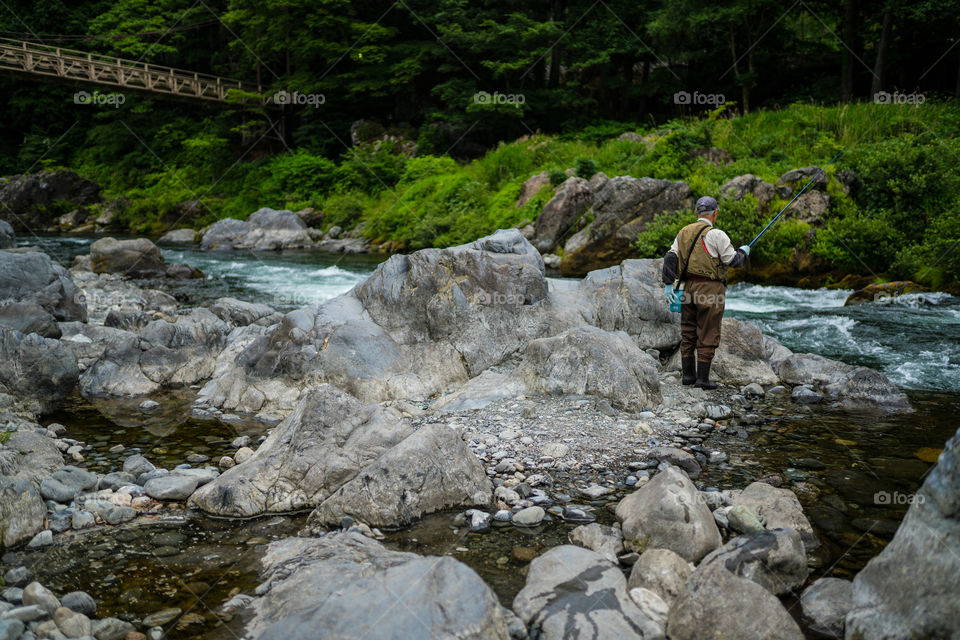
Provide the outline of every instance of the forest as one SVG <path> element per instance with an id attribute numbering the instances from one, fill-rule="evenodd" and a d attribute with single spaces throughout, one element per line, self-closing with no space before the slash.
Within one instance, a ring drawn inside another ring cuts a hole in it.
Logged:
<path id="1" fill-rule="evenodd" d="M 535 218 L 542 196 L 519 212 L 512 204 L 523 181 L 538 171 L 590 170 L 688 181 L 697 192 L 714 190 L 727 179 L 749 171 L 768 180 L 799 166 L 822 164 L 842 148 L 850 147 L 836 168 L 855 170 L 865 187 L 838 207 L 813 249 L 832 266 L 920 279 L 935 285 L 957 278 L 960 255 L 943 255 L 960 235 L 946 219 L 960 199 L 956 176 L 960 56 L 957 0 L 913 2 L 773 2 L 768 0 L 617 2 L 420 2 L 412 0 L 390 3 L 288 0 L 68 2 L 9 2 L 0 13 L 0 36 L 241 79 L 255 95 L 237 94 L 233 105 L 186 102 L 146 93 L 125 95 L 121 104 L 76 104 L 77 86 L 2 76 L 0 175 L 67 166 L 97 181 L 108 195 L 124 200 L 123 223 L 132 231 L 158 233 L 174 223 L 199 226 L 225 216 L 242 218 L 262 206 L 324 210 L 326 226 L 362 227 L 362 233 L 393 251 L 440 246 Z M 690 150 L 712 145 L 729 151 L 735 162 L 719 169 L 689 155 Z M 766 256 L 776 260 L 805 230 L 787 225 Z M 621 133 L 657 134 L 657 148 L 639 150 L 616 140 Z M 651 251 L 674 224 L 665 222 L 639 241 Z M 752 229 L 757 217 L 733 212 L 732 226 Z"/>

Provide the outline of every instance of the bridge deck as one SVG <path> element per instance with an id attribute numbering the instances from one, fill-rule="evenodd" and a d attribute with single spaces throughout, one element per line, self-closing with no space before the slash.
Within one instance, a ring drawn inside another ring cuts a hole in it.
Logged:
<path id="1" fill-rule="evenodd" d="M 0 70 L 8 70 L 131 89 L 142 90 L 191 98 L 227 102 L 228 93 L 233 90 L 255 93 L 257 89 L 238 80 L 113 57 L 16 40 L 0 39 Z"/>

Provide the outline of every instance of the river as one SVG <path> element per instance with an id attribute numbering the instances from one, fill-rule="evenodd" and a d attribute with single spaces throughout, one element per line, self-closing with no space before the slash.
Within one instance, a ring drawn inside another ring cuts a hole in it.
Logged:
<path id="1" fill-rule="evenodd" d="M 697 484 L 722 488 L 740 487 L 771 471 L 815 487 L 821 498 L 805 509 L 824 545 L 814 554 L 815 574 L 850 577 L 888 542 L 944 441 L 954 432 L 960 404 L 960 299 L 943 294 L 920 294 L 857 307 L 842 306 L 850 290 L 816 290 L 737 284 L 728 291 L 728 315 L 753 321 L 789 347 L 879 369 L 907 391 L 917 411 L 904 417 L 798 410 L 787 400 L 766 400 L 763 413 L 776 416 L 757 429 L 730 431 L 709 444 L 730 453 L 730 464 L 724 469 L 708 468 Z M 295 534 L 304 522 L 303 516 L 266 518 L 240 523 L 168 512 L 154 522 L 140 517 L 132 527 L 70 537 L 46 551 L 17 551 L 4 555 L 4 564 L 21 563 L 33 567 L 46 585 L 60 591 L 86 589 L 101 601 L 101 615 L 132 614 L 142 616 L 173 605 L 183 611 L 174 637 L 231 637 L 236 625 L 212 610 L 239 591 L 249 592 L 256 583 L 257 561 L 265 542 Z M 373 272 L 380 258 L 368 256 L 335 256 L 304 252 L 258 254 L 202 252 L 192 248 L 164 248 L 166 260 L 189 263 L 205 272 L 205 279 L 179 283 L 172 291 L 184 305 L 199 304 L 227 295 L 287 310 L 340 295 Z M 134 401 L 72 399 L 49 420 L 66 424 L 69 436 L 95 445 L 86 465 L 102 473 L 115 468 L 121 458 L 107 451 L 114 444 L 144 450 L 160 465 L 177 464 L 189 452 L 208 454 L 214 460 L 231 453 L 230 441 L 241 428 L 256 438 L 259 428 L 197 421 L 190 417 L 190 392 L 166 395 L 161 410 L 145 422 Z M 459 544 L 457 557 L 478 570 L 507 605 L 524 580 L 516 565 L 504 564 L 503 551 L 513 545 L 549 546 L 564 543 L 569 526 L 559 522 L 530 533 L 512 527 L 493 535 L 464 537 L 452 531 L 450 514 L 438 514 L 387 538 L 389 546 L 425 553 L 441 553 Z M 89 238 L 42 237 L 29 240 L 69 267 L 75 255 L 88 252 Z M 600 522 L 612 523 L 612 513 L 601 510 Z"/>

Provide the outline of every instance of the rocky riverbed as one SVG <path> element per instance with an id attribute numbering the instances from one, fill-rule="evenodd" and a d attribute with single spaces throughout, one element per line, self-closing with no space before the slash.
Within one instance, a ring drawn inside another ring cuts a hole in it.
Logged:
<path id="1" fill-rule="evenodd" d="M 659 296 L 657 261 L 628 261 L 579 280 L 546 279 L 541 255 L 514 230 L 461 247 L 393 257 L 347 295 L 283 314 L 264 304 L 225 299 L 189 309 L 161 290 L 186 271 L 155 267 L 149 280 L 126 280 L 79 260 L 70 273 L 37 252 L 0 252 L 5 298 L 28 309 L 48 337 L 0 328 L 9 367 L 3 369 L 3 491 L 11 497 L 0 514 L 6 565 L 20 584 L 34 577 L 53 589 L 41 613 L 27 593 L 3 592 L 6 637 L 82 637 L 241 635 L 250 637 L 343 636 L 563 637 L 574 630 L 589 637 L 802 637 L 802 632 L 842 634 L 844 616 L 861 638 L 917 628 L 940 634 L 954 624 L 933 609 L 902 618 L 906 596 L 884 589 L 877 569 L 835 574 L 851 546 L 846 526 L 827 528 L 826 506 L 847 523 L 864 510 L 865 538 L 894 535 L 855 493 L 818 450 L 771 465 L 750 460 L 766 447 L 802 442 L 804 422 L 832 432 L 843 415 L 895 429 L 929 414 L 877 371 L 791 351 L 749 324 L 728 318 L 715 370 L 724 384 L 716 393 L 681 387 L 676 370 L 677 324 Z M 917 466 L 888 488 L 912 492 L 927 477 L 905 523 L 878 560 L 891 573 L 922 565 L 941 594 L 958 595 L 954 562 L 939 545 L 955 526 L 948 496 L 957 494 L 956 448 L 949 446 L 929 473 L 952 426 L 937 424 L 937 440 L 917 449 Z M 99 248 L 122 259 L 121 273 L 151 247 L 109 242 Z M 863 444 L 843 430 L 832 439 L 854 457 Z M 82 587 L 101 608 L 94 612 L 66 594 Z M 97 615 L 116 618 L 117 635 L 95 628 Z M 873 454 L 862 469 L 881 466 Z"/>

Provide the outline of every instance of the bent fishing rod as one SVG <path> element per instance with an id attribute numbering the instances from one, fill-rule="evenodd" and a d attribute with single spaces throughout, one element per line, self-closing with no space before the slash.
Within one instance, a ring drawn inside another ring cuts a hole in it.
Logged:
<path id="1" fill-rule="evenodd" d="M 793 198 L 788 204 L 781 209 L 751 242 L 747 246 L 751 248 L 760 238 L 776 221 L 807 189 L 820 175 L 824 174 L 825 169 L 834 163 L 845 151 L 847 147 L 845 147 L 839 151 L 835 157 L 815 174 L 810 180 Z"/>

